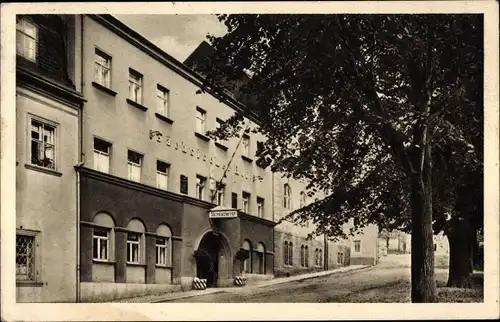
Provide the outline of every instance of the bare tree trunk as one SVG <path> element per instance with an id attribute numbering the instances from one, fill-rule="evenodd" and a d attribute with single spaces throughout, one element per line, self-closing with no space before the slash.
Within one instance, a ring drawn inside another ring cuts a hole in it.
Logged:
<path id="1" fill-rule="evenodd" d="M 449 238 L 450 252 L 450 259 L 449 272 L 447 286 L 449 287 L 468 288 L 472 288 L 471 271 L 471 246 L 473 248 L 471 235 L 473 235 L 473 227 L 469 224 L 468 220 L 458 218 L 453 219 L 451 232 L 448 237 Z"/>
<path id="2" fill-rule="evenodd" d="M 411 295 L 412 303 L 431 303 L 436 301 L 436 287 L 434 275 L 434 256 L 433 241 L 432 218 L 432 184 L 431 171 L 432 165 L 430 155 L 430 147 L 428 144 L 423 158 L 421 172 L 413 174 L 411 183 L 412 187 L 411 197 L 412 217 L 412 224 L 411 243 L 412 247 L 411 258 Z"/>

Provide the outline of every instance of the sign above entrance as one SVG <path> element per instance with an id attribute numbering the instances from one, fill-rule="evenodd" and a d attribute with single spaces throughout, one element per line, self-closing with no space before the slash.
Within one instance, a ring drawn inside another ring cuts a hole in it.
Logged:
<path id="1" fill-rule="evenodd" d="M 214 208 L 209 211 L 209 218 L 237 218 L 238 216 L 238 210 L 236 209 L 229 209 L 218 206 Z"/>

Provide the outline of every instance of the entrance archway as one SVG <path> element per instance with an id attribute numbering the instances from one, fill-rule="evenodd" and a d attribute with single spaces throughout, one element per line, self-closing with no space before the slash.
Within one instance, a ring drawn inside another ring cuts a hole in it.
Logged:
<path id="1" fill-rule="evenodd" d="M 217 234 L 212 231 L 208 231 L 203 236 L 196 251 L 196 275 L 198 278 L 207 279 L 207 287 L 215 287 L 219 285 L 219 280 L 229 278 L 229 263 L 230 255 L 229 246 L 225 237 L 220 234 Z"/>

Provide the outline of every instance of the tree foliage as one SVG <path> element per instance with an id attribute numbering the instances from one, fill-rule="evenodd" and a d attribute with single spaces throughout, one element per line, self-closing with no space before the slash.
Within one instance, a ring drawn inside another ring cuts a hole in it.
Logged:
<path id="1" fill-rule="evenodd" d="M 327 197 L 292 213 L 288 216 L 299 222 L 312 219 L 319 233 L 343 237 L 342 225 L 354 217 L 354 231 L 369 223 L 412 231 L 412 265 L 417 265 L 412 274 L 412 288 L 419 289 L 415 296 L 416 301 L 432 300 L 435 294 L 431 291 L 425 300 L 422 289 L 432 287 L 431 277 L 422 284 L 413 278 L 413 273 L 432 275 L 432 214 L 435 218 L 435 229 L 443 229 L 447 221 L 445 214 L 450 213 L 458 197 L 457 188 L 465 183 L 461 180 L 472 164 L 481 164 L 482 146 L 479 135 L 482 124 L 482 18 L 478 15 L 220 15 L 219 19 L 228 27 L 228 33 L 220 38 L 209 37 L 215 54 L 198 67 L 207 78 L 203 88 L 217 92 L 228 90 L 238 94 L 250 111 L 257 112 L 260 122 L 258 130 L 268 138 L 264 149 L 259 152 L 260 162 L 293 178 L 307 180 L 309 192 L 326 191 Z M 229 119 L 214 136 L 231 136 L 241 130 L 244 115 L 240 114 Z"/>

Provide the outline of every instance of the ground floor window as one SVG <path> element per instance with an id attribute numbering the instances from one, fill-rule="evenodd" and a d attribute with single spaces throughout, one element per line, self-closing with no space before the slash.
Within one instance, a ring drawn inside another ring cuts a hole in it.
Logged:
<path id="1" fill-rule="evenodd" d="M 263 244 L 261 243 L 259 243 L 257 248 L 258 264 L 258 273 L 261 274 L 265 274 L 265 249 Z"/>
<path id="2" fill-rule="evenodd" d="M 17 233 L 16 236 L 16 280 L 21 281 L 36 281 L 36 242 L 35 235 L 26 235 Z"/>
<path id="3" fill-rule="evenodd" d="M 344 261 L 344 256 L 342 252 L 338 252 L 337 255 L 337 264 L 342 265 L 343 265 Z"/>
<path id="4" fill-rule="evenodd" d="M 251 245 L 249 241 L 245 240 L 243 243 L 242 248 L 248 251 L 249 257 L 243 261 L 243 272 L 246 273 L 251 273 L 252 271 L 251 263 L 252 261 L 252 256 Z"/>
<path id="5" fill-rule="evenodd" d="M 130 263 L 140 263 L 140 234 L 130 233 L 128 233 L 127 238 L 127 262 Z"/>
<path id="6" fill-rule="evenodd" d="M 104 229 L 94 228 L 93 235 L 93 258 L 97 260 L 108 260 L 109 240 L 109 233 L 108 231 Z"/>

